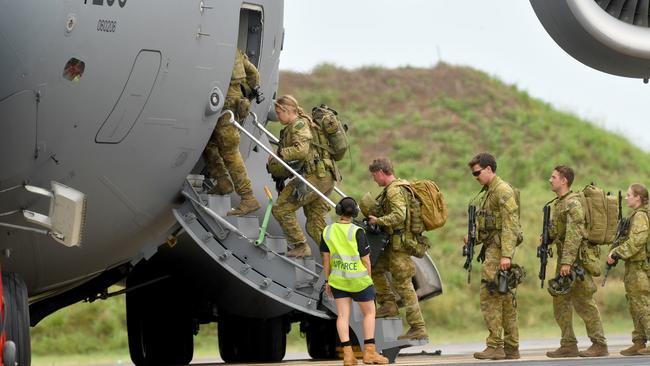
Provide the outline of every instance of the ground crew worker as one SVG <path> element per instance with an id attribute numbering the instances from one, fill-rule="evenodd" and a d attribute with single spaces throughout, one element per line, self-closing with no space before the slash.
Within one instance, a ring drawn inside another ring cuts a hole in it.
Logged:
<path id="1" fill-rule="evenodd" d="M 620 351 L 621 355 L 628 356 L 650 354 L 650 348 L 646 348 L 646 343 L 650 336 L 650 286 L 648 258 L 646 247 L 650 231 L 650 224 L 648 214 L 648 190 L 643 184 L 633 184 L 627 189 L 626 203 L 632 210 L 628 217 L 629 227 L 626 235 L 627 239 L 617 247 L 610 251 L 607 260 L 608 265 L 614 264 L 616 257 L 625 260 L 625 269 L 624 282 L 631 316 L 633 321 L 634 329 L 632 333 L 632 346 Z"/>
<path id="2" fill-rule="evenodd" d="M 596 291 L 596 286 L 591 275 L 588 271 L 584 271 L 584 279 L 574 279 L 572 288 L 565 294 L 558 294 L 553 297 L 553 309 L 555 319 L 561 330 L 561 341 L 558 349 L 546 353 L 547 357 L 555 358 L 562 357 L 600 357 L 608 355 L 608 348 L 599 311 L 593 298 Z M 584 268 L 579 253 L 583 246 L 590 245 L 585 238 L 585 218 L 584 209 L 578 195 L 573 193 L 570 188 L 574 180 L 574 171 L 569 167 L 560 165 L 554 168 L 549 181 L 552 191 L 558 196 L 552 210 L 550 232 L 550 238 L 557 247 L 557 261 L 556 276 L 571 276 L 575 265 L 579 268 Z M 577 342 L 572 325 L 573 313 L 572 307 L 584 321 L 588 336 L 593 344 L 585 351 L 578 351 Z"/>
<path id="3" fill-rule="evenodd" d="M 312 136 L 310 128 L 311 120 L 304 112 L 295 98 L 289 95 L 284 95 L 275 102 L 275 110 L 279 121 L 285 126 L 281 131 L 278 150 L 278 154 L 284 161 L 303 161 L 302 168 L 304 178 L 321 192 L 327 196 L 332 192 L 335 182 L 335 171 L 325 168 L 325 163 L 312 144 Z M 305 236 L 298 224 L 296 212 L 302 206 L 306 219 L 306 230 L 315 242 L 319 244 L 322 231 L 326 227 L 325 216 L 330 208 L 327 202 L 298 179 L 292 179 L 280 193 L 278 198 L 272 209 L 273 215 L 282 228 L 287 238 L 288 245 L 294 247 L 286 255 L 290 257 L 309 257 L 312 253 Z"/>
<path id="4" fill-rule="evenodd" d="M 350 197 L 345 197 L 336 205 L 336 213 L 339 217 L 339 222 L 327 226 L 323 231 L 320 244 L 324 271 L 327 281 L 325 287 L 326 293 L 335 298 L 338 316 L 336 324 L 344 355 L 343 361 L 345 366 L 350 365 L 355 365 L 357 361 L 352 350 L 349 334 L 349 322 L 352 300 L 358 303 L 363 315 L 364 348 L 363 362 L 367 364 L 387 364 L 389 360 L 376 352 L 374 336 L 375 324 L 375 290 L 371 277 L 370 248 L 363 229 L 353 224 L 352 219 L 358 215 L 359 208 L 355 200 Z"/>
<path id="5" fill-rule="evenodd" d="M 428 335 L 419 305 L 417 296 L 411 279 L 415 274 L 415 266 L 409 254 L 402 249 L 402 239 L 407 235 L 405 225 L 406 221 L 408 193 L 399 184 L 402 180 L 395 177 L 392 162 L 386 158 L 380 158 L 374 160 L 369 166 L 369 170 L 375 182 L 384 189 L 378 200 L 378 209 L 377 216 L 370 214 L 367 219 L 370 224 L 377 224 L 385 231 L 390 234 L 390 242 L 380 256 L 372 273 L 372 279 L 376 286 L 378 303 L 377 318 L 400 316 L 395 295 L 391 290 L 386 274 L 391 273 L 393 287 L 401 298 L 406 310 L 406 320 L 410 327 L 406 333 L 398 337 L 398 339 L 427 339 Z"/>
<path id="6" fill-rule="evenodd" d="M 240 202 L 238 207 L 231 210 L 227 215 L 234 215 L 241 216 L 254 211 L 260 208 L 260 204 L 253 193 L 251 182 L 249 178 L 239 149 L 240 139 L 239 130 L 229 122 L 230 115 L 226 114 L 219 119 L 204 152 L 208 171 L 211 178 L 216 180 L 215 186 L 208 193 L 224 195 L 232 192 L 234 182 L 234 189 L 240 197 Z M 249 96 L 253 96 L 259 88 L 259 72 L 242 51 L 237 48 L 234 67 L 223 110 L 231 110 L 235 116 L 235 120 L 241 122 L 246 118 L 249 112 L 250 104 Z"/>
<path id="7" fill-rule="evenodd" d="M 518 313 L 514 294 L 510 291 L 504 294 L 496 291 L 495 281 L 499 270 L 508 271 L 511 267 L 516 247 L 521 240 L 521 233 L 518 214 L 519 209 L 514 191 L 511 185 L 496 175 L 497 164 L 494 156 L 488 153 L 480 153 L 470 160 L 468 165 L 473 176 L 483 187 L 478 197 L 477 208 L 477 223 L 478 237 L 477 244 L 482 244 L 481 253 L 478 258 L 483 261 L 481 274 L 480 297 L 480 306 L 489 334 L 486 340 L 486 350 L 474 353 L 475 359 L 519 359 Z M 467 236 L 463 239 L 467 244 Z"/>

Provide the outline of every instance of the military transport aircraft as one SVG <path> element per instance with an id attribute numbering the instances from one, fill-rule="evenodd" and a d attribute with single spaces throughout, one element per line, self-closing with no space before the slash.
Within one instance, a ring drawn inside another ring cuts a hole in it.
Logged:
<path id="1" fill-rule="evenodd" d="M 94 300 L 114 295 L 107 290 L 116 283 L 125 287 L 130 354 L 136 365 L 185 364 L 193 358 L 193 337 L 201 324 L 218 321 L 220 354 L 227 361 L 273 361 L 283 359 L 290 322 L 300 322 L 312 357 L 333 357 L 335 344 L 334 307 L 322 293 L 324 280 L 317 253 L 314 260 L 291 260 L 284 255 L 288 246 L 278 225 L 273 220 L 263 229 L 264 208 L 242 219 L 225 216 L 238 197 L 206 195 L 202 153 L 219 115 L 230 113 L 222 109 L 237 47 L 244 50 L 260 71 L 265 102 L 254 104 L 250 115 L 243 124 L 241 149 L 258 198 L 266 203 L 265 186 L 272 184 L 264 166 L 274 138 L 264 127 L 273 114 L 272 101 L 277 89 L 279 57 L 283 46 L 283 2 L 279 0 L 201 0 L 193 1 L 145 0 L 70 0 L 54 2 L 0 0 L 0 252 L 7 338 L 15 342 L 17 365 L 30 365 L 29 328 L 53 312 L 81 300 Z M 538 16 L 554 39 L 573 56 L 593 67 L 619 75 L 648 78 L 648 1 L 530 0 Z M 430 257 L 417 260 L 415 283 L 419 297 L 425 299 L 442 293 L 442 282 Z M 377 327 L 378 348 L 389 356 L 412 343 L 395 340 L 402 329 L 400 319 L 381 321 Z M 361 328 L 358 321 L 351 325 L 356 332 Z"/>
<path id="2" fill-rule="evenodd" d="M 6 307 L 7 337 L 16 343 L 18 365 L 30 365 L 29 328 L 56 310 L 76 302 L 108 297 L 108 287 L 117 284 L 125 285 L 129 344 L 132 361 L 138 365 L 186 364 L 193 358 L 193 337 L 201 324 L 218 321 L 220 354 L 227 361 L 269 361 L 283 359 L 290 322 L 301 322 L 312 357 L 334 357 L 335 309 L 321 296 L 324 280 L 318 258 L 297 261 L 284 256 L 288 245 L 274 219 L 260 236 L 264 209 L 243 218 L 225 217 L 232 204 L 231 197 L 204 194 L 202 152 L 222 111 L 237 47 L 244 50 L 260 71 L 265 101 L 254 105 L 246 122 L 241 147 L 259 199 L 267 203 L 264 186 L 273 186 L 265 167 L 272 138 L 264 128 L 278 85 L 278 65 L 283 43 L 283 2 L 278 0 L 201 0 L 193 1 L 71 0 L 50 2 L 23 0 L 0 2 L 0 250 Z M 419 260 L 416 284 L 421 299 L 442 293 L 441 282 L 432 260 Z M 395 338 L 402 330 L 398 319 L 377 330 L 384 335 L 383 349 L 397 350 L 410 344 Z M 316 243 L 311 243 L 313 253 L 318 253 Z"/>

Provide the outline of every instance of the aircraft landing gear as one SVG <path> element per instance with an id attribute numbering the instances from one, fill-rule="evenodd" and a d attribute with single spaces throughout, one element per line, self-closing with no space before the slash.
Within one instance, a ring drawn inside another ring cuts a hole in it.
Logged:
<path id="1" fill-rule="evenodd" d="M 289 325 L 282 316 L 266 319 L 259 319 L 247 318 L 228 314 L 224 314 L 219 316 L 218 325 L 218 340 L 220 355 L 223 360 L 228 363 L 233 362 L 279 362 L 284 358 L 286 349 L 286 336 L 289 330 Z"/>
<path id="2" fill-rule="evenodd" d="M 153 366 L 188 364 L 193 358 L 193 344 L 194 326 L 191 313 L 184 298 L 176 291 L 179 287 L 172 278 L 164 280 L 135 289 L 126 293 L 127 324 L 129 348 L 132 361 L 139 366 Z M 127 288 L 150 281 L 159 277 L 156 271 L 152 271 L 150 265 L 141 262 L 127 278 Z"/>
<path id="3" fill-rule="evenodd" d="M 327 320 L 314 317 L 311 317 L 307 320 L 301 322 L 301 332 L 305 333 L 308 353 L 313 359 L 337 359 L 336 344 L 337 346 L 338 334 L 336 328 L 336 320 Z M 351 332 L 350 332 L 353 337 L 352 330 Z"/>
<path id="4" fill-rule="evenodd" d="M 2 288 L 4 307 L 4 322 L 3 326 L 6 333 L 6 341 L 3 347 L 3 362 L 5 366 L 9 365 L 28 366 L 31 364 L 31 351 L 29 321 L 29 311 L 27 289 L 25 283 L 17 273 L 2 272 Z"/>

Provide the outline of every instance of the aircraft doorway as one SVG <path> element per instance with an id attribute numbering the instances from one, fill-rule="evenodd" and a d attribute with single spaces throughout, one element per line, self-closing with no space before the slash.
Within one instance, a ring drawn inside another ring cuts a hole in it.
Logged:
<path id="1" fill-rule="evenodd" d="M 240 11 L 240 19 L 238 39 L 238 48 L 244 51 L 255 66 L 259 68 L 259 64 L 261 52 L 263 31 L 263 11 L 261 6 L 244 3 Z"/>

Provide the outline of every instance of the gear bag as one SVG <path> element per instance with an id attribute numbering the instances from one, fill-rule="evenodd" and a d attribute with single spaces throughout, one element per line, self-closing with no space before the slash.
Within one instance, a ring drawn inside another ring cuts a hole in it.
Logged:
<path id="1" fill-rule="evenodd" d="M 605 193 L 602 189 L 591 183 L 578 193 L 580 202 L 582 203 L 585 216 L 586 239 L 593 245 L 610 245 L 614 240 L 617 228 L 618 220 L 618 201 L 616 196 L 609 193 Z"/>
<path id="2" fill-rule="evenodd" d="M 349 148 L 349 144 L 346 133 L 348 127 L 339 120 L 337 111 L 322 103 L 321 106 L 312 108 L 312 119 L 319 131 L 312 131 L 314 136 L 312 144 L 316 145 L 319 149 L 327 151 L 333 160 L 338 161 L 342 160 Z"/>
<path id="3" fill-rule="evenodd" d="M 443 195 L 436 183 L 431 180 L 425 179 L 399 184 L 399 186 L 404 187 L 410 194 L 411 198 L 416 198 L 409 200 L 408 215 L 411 221 L 410 226 L 412 232 L 417 233 L 421 233 L 424 231 L 430 231 L 442 227 L 446 222 L 448 215 Z"/>

